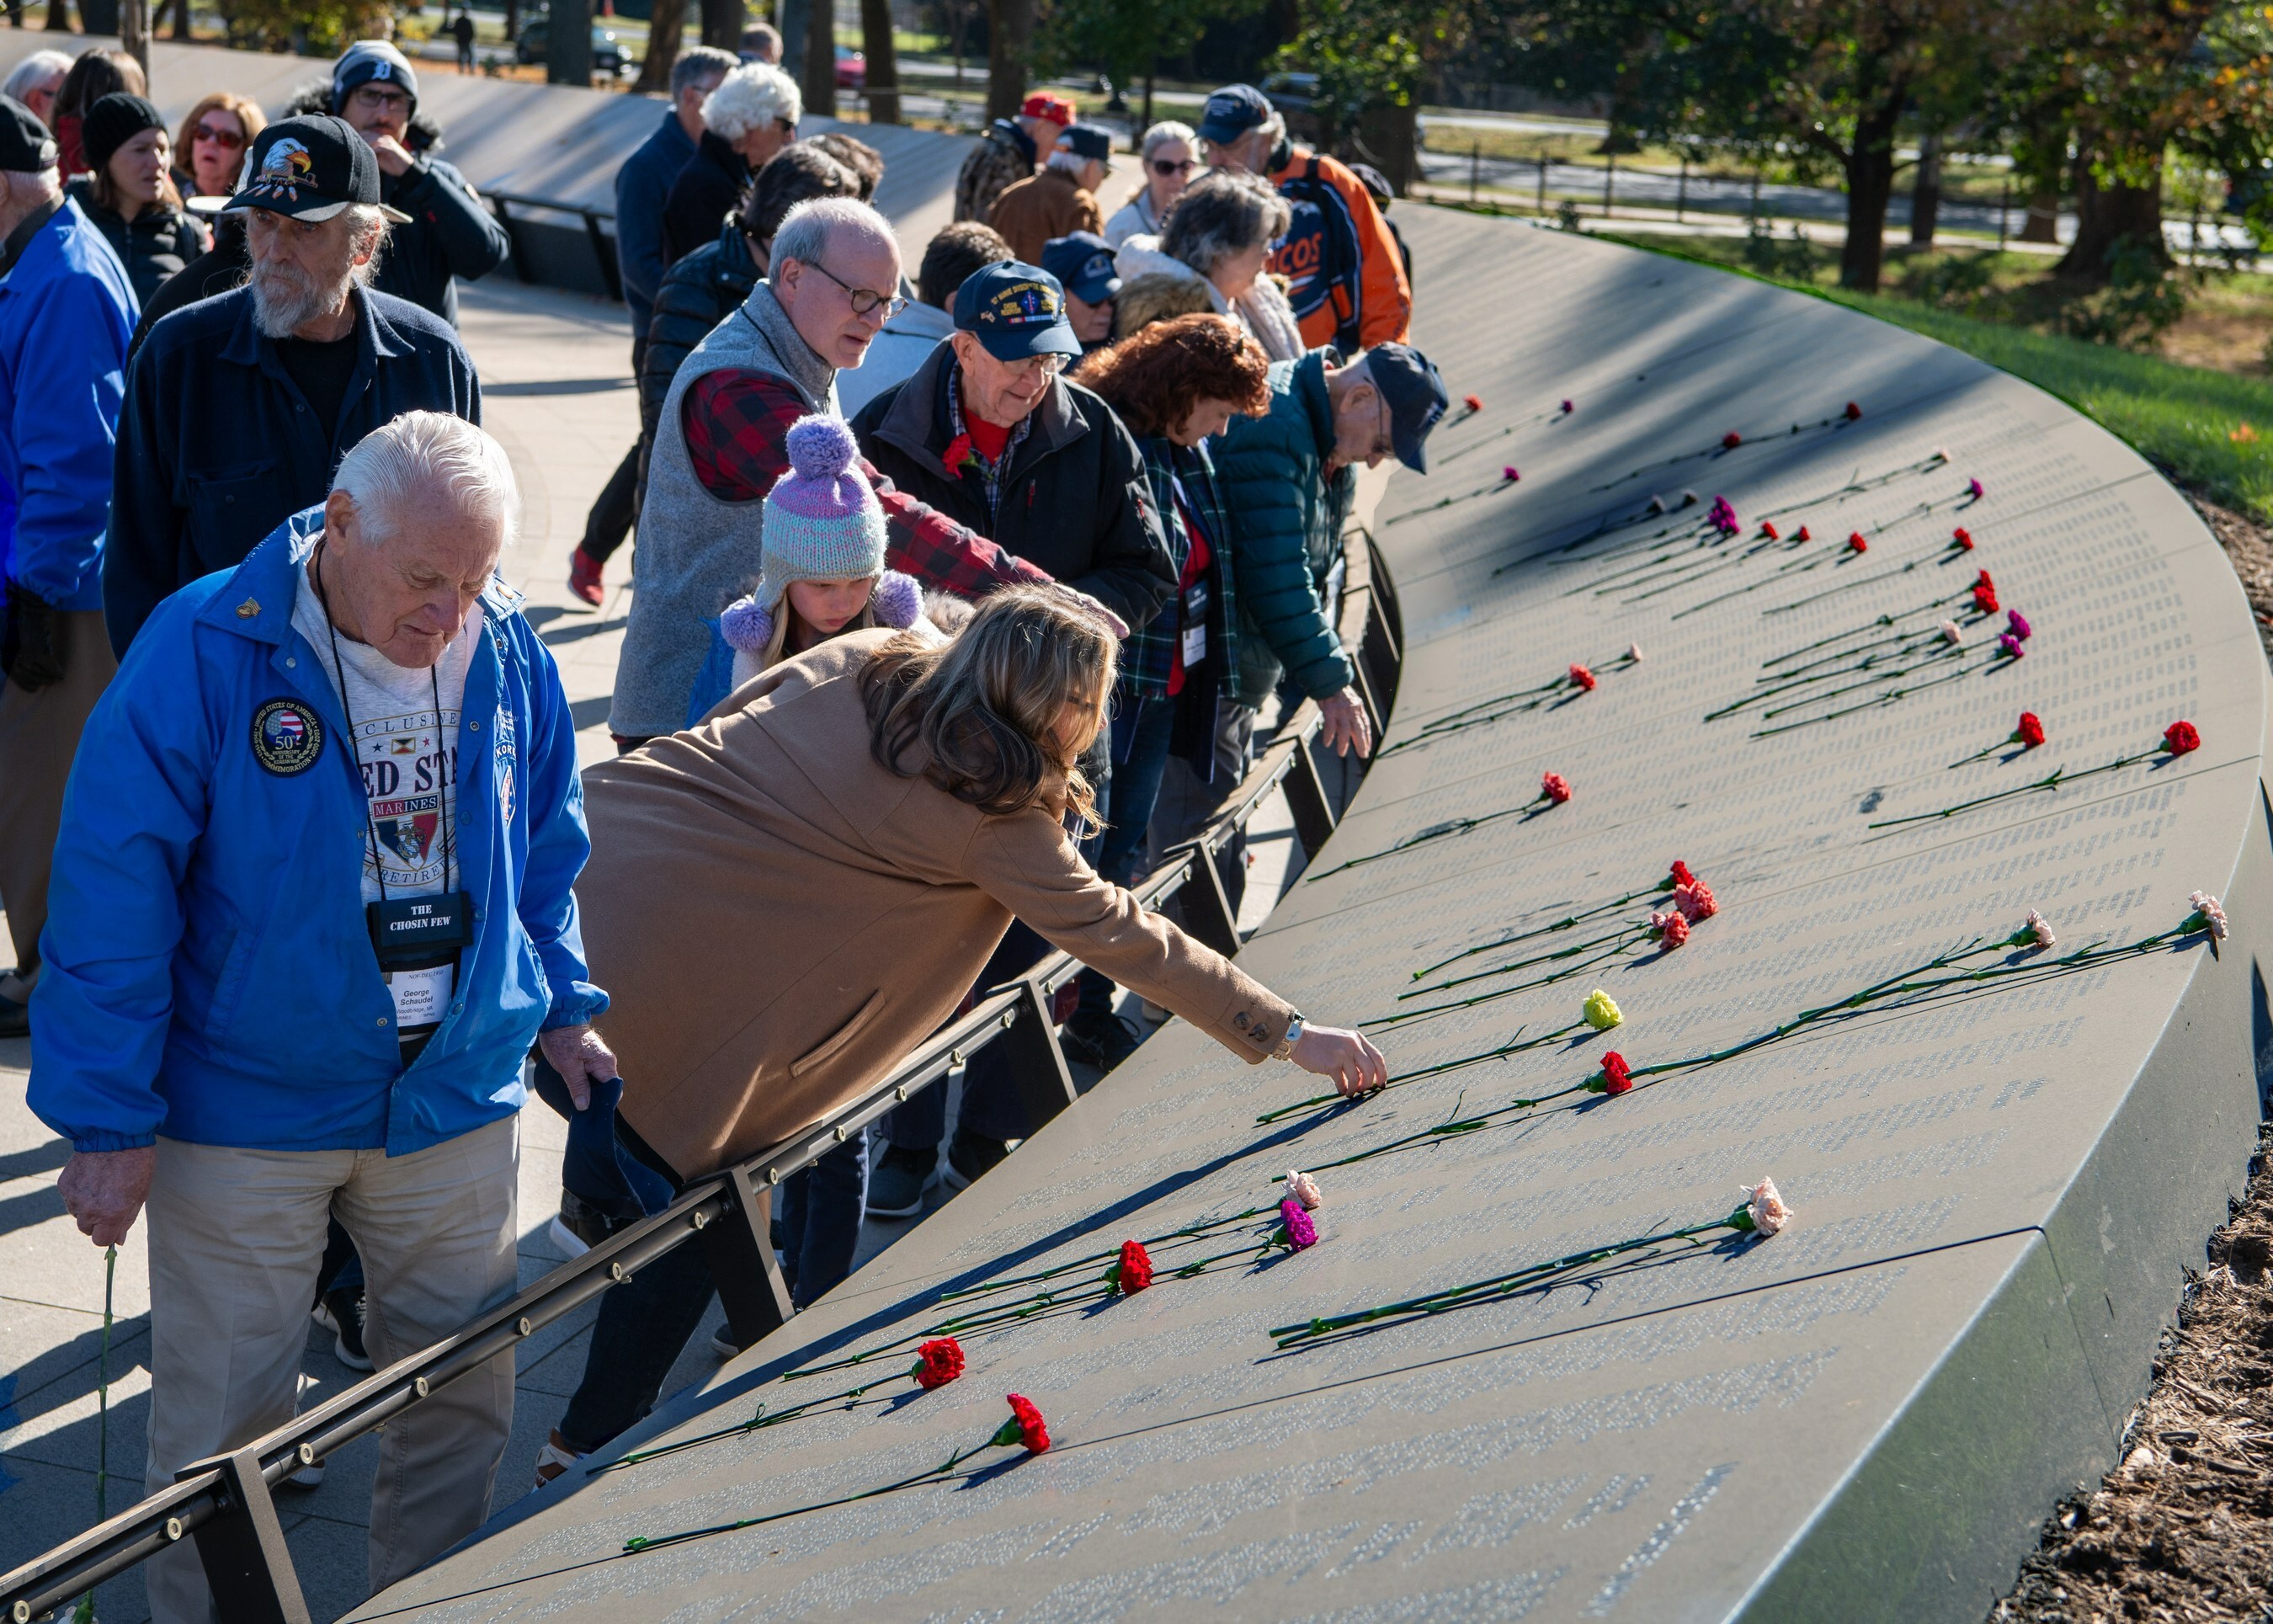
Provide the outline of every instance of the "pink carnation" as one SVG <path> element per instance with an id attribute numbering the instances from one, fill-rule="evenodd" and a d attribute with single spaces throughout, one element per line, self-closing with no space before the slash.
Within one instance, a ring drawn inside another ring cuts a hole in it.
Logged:
<path id="1" fill-rule="evenodd" d="M 1774 1236 L 1796 1215 L 1784 1201 L 1771 1177 L 1767 1177 L 1745 1192 L 1747 1198 L 1746 1207 L 1754 1229 L 1764 1237 Z"/>
<path id="2" fill-rule="evenodd" d="M 1557 805 L 1564 804 L 1571 799 L 1572 791 L 1570 783 L 1563 775 L 1551 771 L 1542 773 L 1542 793 L 1546 799 Z"/>
<path id="3" fill-rule="evenodd" d="M 1962 643 L 1962 634 L 1961 628 L 1954 620 L 1945 620 L 1939 626 L 1940 634 L 1946 642 L 1954 644 Z"/>
<path id="4" fill-rule="evenodd" d="M 1650 917 L 1651 926 L 1662 951 L 1669 951 L 1683 945 L 1688 939 L 1691 928 L 1689 920 L 1677 908 L 1662 913 L 1653 913 Z"/>
<path id="5" fill-rule="evenodd" d="M 1713 917 L 1718 911 L 1717 902 L 1709 886 L 1700 878 L 1687 885 L 1677 885 L 1672 896 L 1677 908 L 1692 924 Z"/>

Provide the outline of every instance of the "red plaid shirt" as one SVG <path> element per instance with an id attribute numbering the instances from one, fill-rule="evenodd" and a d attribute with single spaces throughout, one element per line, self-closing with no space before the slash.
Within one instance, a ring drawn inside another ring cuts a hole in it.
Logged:
<path id="1" fill-rule="evenodd" d="M 763 374 L 724 368 L 705 375 L 687 391 L 681 414 L 685 440 L 694 470 L 707 490 L 723 500 L 759 500 L 789 469 L 784 446 L 787 430 L 808 410 L 791 387 Z M 892 568 L 964 597 L 976 597 L 1004 585 L 1048 583 L 1054 577 L 897 489 L 863 458 L 859 465 L 875 490 L 887 521 L 887 562 Z"/>

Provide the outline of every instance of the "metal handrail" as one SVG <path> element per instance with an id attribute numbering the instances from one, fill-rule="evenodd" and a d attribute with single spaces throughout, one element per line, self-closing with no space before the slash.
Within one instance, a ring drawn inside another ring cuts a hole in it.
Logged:
<path id="1" fill-rule="evenodd" d="M 733 1333 L 745 1347 L 787 1320 L 792 1312 L 765 1232 L 758 1192 L 780 1184 L 990 1042 L 1009 1036 L 1031 1047 L 1018 1080 L 1036 1127 L 1076 1098 L 1048 1015 L 1048 996 L 1081 967 L 1070 955 L 1057 951 L 1014 981 L 987 991 L 969 1011 L 924 1041 L 879 1085 L 821 1122 L 722 1171 L 692 1182 L 671 1207 L 615 1234 L 443 1341 L 396 1362 L 233 1453 L 184 1467 L 175 1484 L 0 1577 L 0 1605 L 9 1624 L 27 1624 L 193 1534 L 224 1619 L 304 1624 L 309 1616 L 268 1490 L 548 1327 L 691 1238 L 705 1242 Z M 1148 907 L 1192 890 L 1187 929 L 1220 951 L 1237 951 L 1237 930 L 1212 860 L 1282 782 L 1287 783 L 1300 837 L 1313 853 L 1337 817 L 1309 750 L 1322 717 L 1308 700 L 1291 713 L 1209 829 L 1130 890 Z M 1353 530 L 1339 628 L 1377 733 L 1383 718 L 1375 696 L 1393 688 L 1399 633 L 1395 605 L 1369 535 Z"/>

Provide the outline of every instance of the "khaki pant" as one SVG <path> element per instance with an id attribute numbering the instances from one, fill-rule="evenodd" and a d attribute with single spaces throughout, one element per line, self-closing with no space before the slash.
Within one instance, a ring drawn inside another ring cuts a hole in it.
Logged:
<path id="1" fill-rule="evenodd" d="M 21 984 L 0 988 L 0 993 L 21 1000 L 37 976 L 39 936 L 46 921 L 49 879 L 66 782 L 84 723 L 116 669 L 101 612 L 68 612 L 56 616 L 65 671 L 62 681 L 34 692 L 0 678 L 0 906 L 5 908 Z"/>
<path id="2" fill-rule="evenodd" d="M 146 1492 L 167 1487 L 181 1465 L 233 1448 L 291 1421 L 328 1216 L 334 1210 L 356 1242 L 367 1279 L 366 1345 L 380 1368 L 443 1339 L 513 1295 L 516 1285 L 518 1119 L 505 1119 L 414 1154 L 388 1159 L 383 1151 L 277 1152 L 203 1146 L 160 1138 L 147 1210 L 153 1332 Z M 370 1513 L 369 1575 L 373 1591 L 400 1580 L 474 1530 L 484 1519 L 511 1424 L 515 1362 L 508 1351 L 386 1424 Z M 216 1613 L 191 1541 L 153 1557 L 146 1570 L 154 1624 L 212 1624 Z"/>

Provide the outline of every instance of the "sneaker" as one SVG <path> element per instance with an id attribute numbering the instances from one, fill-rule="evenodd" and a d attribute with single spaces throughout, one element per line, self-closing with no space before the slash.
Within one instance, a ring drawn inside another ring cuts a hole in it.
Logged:
<path id="1" fill-rule="evenodd" d="M 1082 1061 L 1101 1071 L 1109 1071 L 1134 1053 L 1144 1037 L 1129 1020 L 1109 1011 L 1078 1011 L 1060 1031 L 1060 1042 L 1067 1056 Z"/>
<path id="2" fill-rule="evenodd" d="M 936 1148 L 918 1149 L 893 1145 L 883 1154 L 869 1175 L 866 1205 L 867 1216 L 886 1219 L 905 1219 L 918 1215 L 922 1211 L 924 1194 L 935 1175 L 937 1161 Z"/>
<path id="3" fill-rule="evenodd" d="M 591 557 L 580 546 L 572 553 L 569 584 L 572 593 L 581 601 L 595 608 L 602 605 L 604 594 L 602 581 L 603 564 Z"/>
<path id="4" fill-rule="evenodd" d="M 0 1039 L 27 1038 L 30 1034 L 29 1005 L 0 995 Z"/>
<path id="5" fill-rule="evenodd" d="M 982 1136 L 958 1128 L 949 1144 L 944 1179 L 949 1187 L 958 1191 L 971 1184 L 1006 1158 L 1010 1147 L 1008 1142 Z"/>
<path id="6" fill-rule="evenodd" d="M 551 1223 L 548 1233 L 556 1248 L 569 1259 L 579 1257 L 628 1225 L 631 1220 L 611 1218 L 564 1187 L 561 1193 L 559 1214 Z"/>
<path id="7" fill-rule="evenodd" d="M 325 1477 L 326 1463 L 321 1460 L 302 1466 L 287 1479 L 286 1483 L 292 1487 L 303 1489 L 313 1489 L 320 1485 Z"/>
<path id="8" fill-rule="evenodd" d="M 357 1371 L 371 1372 L 375 1366 L 364 1345 L 364 1297 L 361 1289 L 349 1289 L 326 1293 L 318 1308 L 318 1322 L 335 1333 L 334 1355 L 342 1365 Z"/>
<path id="9" fill-rule="evenodd" d="M 733 1335 L 731 1322 L 722 1321 L 714 1331 L 710 1339 L 710 1347 L 722 1358 L 731 1359 L 739 1357 L 744 1349 Z"/>
<path id="10" fill-rule="evenodd" d="M 575 1451 L 557 1429 L 553 1429 L 536 1458 L 535 1474 L 535 1489 L 544 1489 L 560 1477 L 584 1457 L 585 1452 Z"/>

